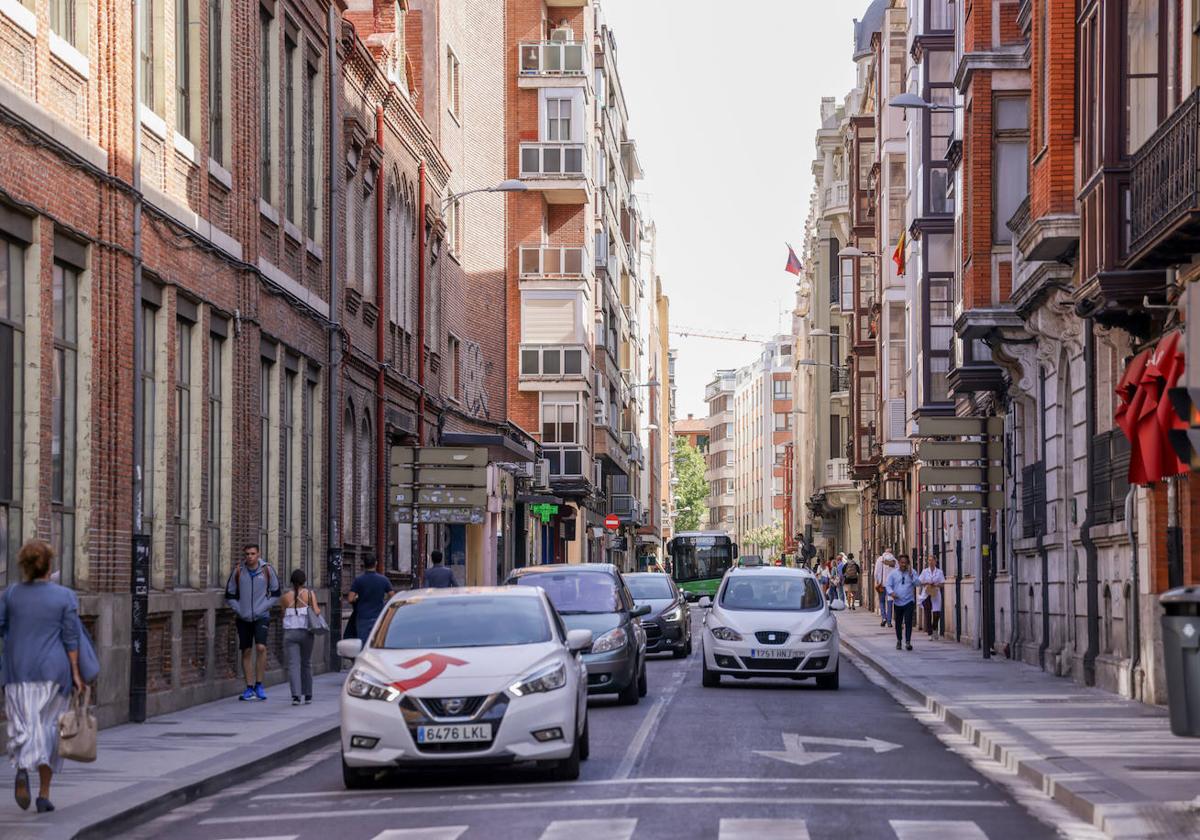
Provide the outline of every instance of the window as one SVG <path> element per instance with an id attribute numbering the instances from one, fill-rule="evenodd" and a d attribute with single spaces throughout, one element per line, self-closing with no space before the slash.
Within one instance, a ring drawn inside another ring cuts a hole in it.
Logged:
<path id="1" fill-rule="evenodd" d="M 364 300 L 373 301 L 375 296 L 376 276 L 376 223 L 375 170 L 369 167 L 363 173 L 361 198 L 362 218 L 362 226 L 360 240 L 362 253 L 360 266 L 361 270 L 361 287 Z"/>
<path id="2" fill-rule="evenodd" d="M 1159 52 L 1160 26 L 1160 0 L 1126 0 L 1125 53 L 1125 106 L 1123 131 L 1125 152 L 1132 155 L 1156 130 L 1159 120 L 1160 78 L 1161 64 Z"/>
<path id="3" fill-rule="evenodd" d="M 572 101 L 568 98 L 547 98 L 546 103 L 547 132 L 546 137 L 547 141 L 568 142 L 571 138 L 571 111 Z"/>
<path id="4" fill-rule="evenodd" d="M 560 397 L 546 393 L 543 397 L 542 414 L 542 435 L 544 444 L 579 444 L 579 408 L 577 399 L 572 395 Z M 561 402 L 555 402 L 556 399 L 561 399 Z"/>
<path id="5" fill-rule="evenodd" d="M 206 510 L 206 520 L 209 572 L 209 585 L 218 587 L 231 570 L 227 566 L 228 559 L 224 550 L 222 505 L 225 494 L 228 490 L 224 476 L 224 445 L 226 436 L 224 422 L 224 352 L 225 342 L 221 336 L 214 334 L 209 336 L 208 351 L 208 372 L 206 397 L 208 410 L 207 469 L 208 483 L 208 494 Z"/>
<path id="6" fill-rule="evenodd" d="M 289 26 L 285 31 L 284 46 L 284 103 L 283 126 L 284 158 L 282 172 L 285 180 L 284 207 L 286 218 L 294 223 L 299 210 L 296 189 L 296 156 L 295 151 L 296 134 L 297 106 L 296 75 L 299 69 L 297 36 Z"/>
<path id="7" fill-rule="evenodd" d="M 141 99 L 142 104 L 153 111 L 158 107 L 157 96 L 158 90 L 156 76 L 159 45 L 154 23 L 158 17 L 156 7 L 161 0 L 142 0 L 140 25 Z"/>
<path id="8" fill-rule="evenodd" d="M 830 458 L 841 458 L 845 457 L 842 430 L 843 420 L 838 414 L 834 414 L 829 417 L 830 427 Z"/>
<path id="9" fill-rule="evenodd" d="M 1027 195 L 1029 128 L 1028 97 L 1001 96 L 995 98 L 993 121 L 994 130 L 993 141 L 994 190 L 993 195 L 993 242 L 998 243 L 1011 243 L 1011 232 L 1007 224 Z"/>
<path id="10" fill-rule="evenodd" d="M 773 386 L 773 398 L 777 400 L 790 400 L 792 397 L 792 383 L 790 379 L 774 379 L 772 384 Z"/>
<path id="11" fill-rule="evenodd" d="M 360 284 L 355 263 L 360 250 L 356 245 L 361 231 L 361 219 L 359 215 L 361 202 L 361 190 L 354 176 L 349 176 L 346 182 L 346 204 L 344 216 L 345 234 L 346 277 L 347 285 L 356 289 Z"/>
<path id="12" fill-rule="evenodd" d="M 76 0 L 50 0 L 50 26 L 52 31 L 73 46 L 77 46 Z"/>
<path id="13" fill-rule="evenodd" d="M 1039 134 L 1039 148 L 1048 145 L 1048 125 L 1050 117 L 1050 91 L 1049 68 L 1049 23 L 1048 25 L 1050 0 L 1041 0 L 1038 23 L 1038 69 L 1040 104 L 1038 124 Z"/>
<path id="14" fill-rule="evenodd" d="M 24 249 L 13 241 L 0 237 L 0 573 L 8 583 L 21 579 L 16 564 L 16 555 L 22 543 L 22 514 L 21 509 L 23 476 L 24 338 Z"/>
<path id="15" fill-rule="evenodd" d="M 192 371 L 192 340 L 193 324 L 180 318 L 177 322 L 176 373 L 175 382 L 175 469 L 176 583 L 180 586 L 187 586 L 189 582 L 190 560 L 190 514 L 192 466 L 191 459 L 191 393 Z"/>
<path id="16" fill-rule="evenodd" d="M 952 31 L 954 27 L 954 0 L 927 0 L 928 18 L 926 31 L 930 32 L 939 31 Z"/>
<path id="17" fill-rule="evenodd" d="M 317 402 L 317 383 L 309 379 L 304 383 L 302 409 L 303 438 L 300 470 L 301 478 L 301 513 L 300 517 L 301 537 L 301 566 L 313 585 L 312 577 L 314 566 L 314 530 L 313 526 L 315 511 L 314 497 L 317 491 L 318 476 L 316 467 L 318 459 L 316 447 L 315 427 Z"/>
<path id="18" fill-rule="evenodd" d="M 949 357 L 945 356 L 931 356 L 929 360 L 930 377 L 929 382 L 929 402 L 934 403 L 950 402 L 948 381 Z"/>
<path id="19" fill-rule="evenodd" d="M 155 515 L 156 477 L 156 429 L 157 335 L 156 323 L 157 308 L 143 302 L 142 309 L 142 338 L 143 348 L 142 371 L 142 401 L 141 410 L 143 434 L 141 464 L 143 478 L 142 494 L 143 533 L 154 534 L 153 523 Z"/>
<path id="20" fill-rule="evenodd" d="M 343 543 L 350 543 L 355 540 L 357 533 L 354 517 L 354 483 L 355 479 L 354 458 L 355 417 L 352 406 L 348 404 L 343 417 L 342 434 L 342 537 Z"/>
<path id="21" fill-rule="evenodd" d="M 190 107 L 190 99 L 191 81 L 189 0 L 175 0 L 175 91 L 176 131 L 185 137 L 189 137 L 191 132 Z"/>
<path id="22" fill-rule="evenodd" d="M 272 65 L 273 17 L 261 6 L 259 10 L 260 34 L 260 57 L 259 101 L 260 139 L 258 152 L 260 157 L 260 198 L 269 204 L 273 201 L 272 183 L 274 163 L 272 155 L 273 138 Z"/>
<path id="23" fill-rule="evenodd" d="M 225 106 L 223 78 L 224 56 L 223 43 L 224 35 L 223 0 L 208 0 L 209 19 L 208 44 L 208 112 L 209 156 L 219 164 L 225 163 L 225 149 L 223 115 Z"/>
<path id="24" fill-rule="evenodd" d="M 451 114 L 457 118 L 461 116 L 461 83 L 460 79 L 461 69 L 459 61 L 453 50 L 447 49 L 447 94 L 448 108 Z"/>
<path id="25" fill-rule="evenodd" d="M 359 532 L 359 544 L 365 546 L 372 545 L 373 490 L 375 483 L 372 479 L 371 463 L 372 437 L 370 415 L 365 411 L 359 429 L 357 458 L 358 464 L 358 501 L 357 520 Z"/>
<path id="26" fill-rule="evenodd" d="M 284 373 L 283 397 L 279 433 L 279 468 L 282 479 L 279 486 L 279 496 L 280 530 L 278 556 L 278 567 L 285 575 L 290 575 L 295 563 L 292 544 L 292 530 L 294 507 L 292 501 L 295 488 L 293 473 L 296 427 L 294 421 L 294 407 L 297 383 L 297 374 L 289 370 Z"/>
<path id="27" fill-rule="evenodd" d="M 53 268 L 54 333 L 54 350 L 52 379 L 51 482 L 52 517 L 51 525 L 52 541 L 60 562 L 61 582 L 70 586 L 74 581 L 75 555 L 75 476 L 77 421 L 77 328 L 78 272 L 70 267 L 56 261 Z"/>
<path id="28" fill-rule="evenodd" d="M 461 200 L 454 200 L 448 209 L 446 221 L 447 222 L 446 241 L 450 253 L 456 256 L 461 256 L 461 244 L 462 204 Z"/>
<path id="29" fill-rule="evenodd" d="M 790 430 L 792 427 L 792 416 L 790 412 L 779 412 L 774 414 L 774 430 L 781 431 Z"/>
<path id="30" fill-rule="evenodd" d="M 891 31 L 888 38 L 888 48 L 889 52 L 887 89 L 889 101 L 896 96 L 904 92 L 905 88 L 906 64 L 907 51 L 906 44 L 907 37 L 905 31 Z"/>
<path id="31" fill-rule="evenodd" d="M 447 337 L 446 353 L 449 366 L 448 380 L 449 398 L 457 401 L 460 397 L 460 344 L 458 339 L 452 335 Z"/>
<path id="32" fill-rule="evenodd" d="M 888 169 L 888 224 L 887 241 L 890 246 L 898 243 L 906 222 L 905 214 L 907 202 L 906 187 L 906 169 L 904 160 L 889 160 Z"/>
<path id="33" fill-rule="evenodd" d="M 303 132 L 303 173 L 305 204 L 305 231 L 308 238 L 315 241 L 318 237 L 317 199 L 318 187 L 316 155 L 316 120 L 321 111 L 318 100 L 320 93 L 317 67 L 311 63 L 305 65 Z"/>
<path id="34" fill-rule="evenodd" d="M 268 551 L 271 519 L 270 489 L 278 483 L 272 479 L 271 464 L 271 428 L 273 424 L 272 395 L 273 361 L 263 358 L 260 363 L 260 451 L 259 488 L 260 504 L 259 543 L 264 552 Z"/>

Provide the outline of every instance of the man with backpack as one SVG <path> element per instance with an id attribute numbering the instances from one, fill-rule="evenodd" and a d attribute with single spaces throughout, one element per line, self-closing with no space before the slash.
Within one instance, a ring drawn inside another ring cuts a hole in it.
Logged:
<path id="1" fill-rule="evenodd" d="M 849 553 L 844 558 L 838 573 L 841 578 L 849 609 L 856 610 L 856 604 L 860 597 L 859 591 L 861 570 L 853 554 Z"/>
<path id="2" fill-rule="evenodd" d="M 267 697 L 263 685 L 267 660 L 267 642 L 271 610 L 282 596 L 279 578 L 274 569 L 261 558 L 258 544 L 251 543 L 244 546 L 244 561 L 231 573 L 226 586 L 226 603 L 234 612 L 246 686 L 239 699 L 243 701 L 257 700 L 265 701 Z"/>

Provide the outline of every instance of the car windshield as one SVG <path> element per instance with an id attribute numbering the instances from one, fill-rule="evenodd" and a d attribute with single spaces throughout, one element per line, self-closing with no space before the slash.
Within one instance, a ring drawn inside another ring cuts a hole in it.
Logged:
<path id="1" fill-rule="evenodd" d="M 392 649 L 431 648 L 451 648 L 533 644 L 551 641 L 551 630 L 545 608 L 538 597 L 464 596 L 463 597 L 415 598 L 398 602 L 386 611 L 372 642 L 373 647 Z"/>
<path id="2" fill-rule="evenodd" d="M 817 584 L 812 578 L 780 575 L 759 576 L 734 577 L 728 581 L 721 595 L 720 604 L 723 608 L 735 610 L 792 611 L 814 610 L 822 608 L 822 600 Z"/>
<path id="3" fill-rule="evenodd" d="M 649 576 L 645 577 L 633 576 L 625 576 L 626 583 L 635 600 L 641 601 L 648 600 L 666 600 L 673 599 L 674 595 L 669 582 L 665 576 Z"/>
<path id="4" fill-rule="evenodd" d="M 616 581 L 609 574 L 597 572 L 545 572 L 523 575 L 515 579 L 518 585 L 543 587 L 551 602 L 561 615 L 617 612 L 621 607 Z"/>

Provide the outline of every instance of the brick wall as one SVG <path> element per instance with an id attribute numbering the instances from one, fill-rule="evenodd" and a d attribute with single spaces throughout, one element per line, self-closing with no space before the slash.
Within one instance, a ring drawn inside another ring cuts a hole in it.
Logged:
<path id="1" fill-rule="evenodd" d="M 1051 214 L 1075 213 L 1075 174 L 1074 115 L 1076 33 L 1074 12 L 1070 5 L 1043 0 L 1033 0 L 1031 80 L 1030 216 L 1034 219 Z M 1046 17 L 1045 39 L 1042 25 L 1043 13 Z M 1046 85 L 1041 80 L 1044 61 Z"/>

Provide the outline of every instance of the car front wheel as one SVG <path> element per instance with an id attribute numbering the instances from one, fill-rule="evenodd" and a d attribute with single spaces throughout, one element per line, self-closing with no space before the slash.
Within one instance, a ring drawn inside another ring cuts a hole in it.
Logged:
<path id="1" fill-rule="evenodd" d="M 638 697 L 645 697 L 648 692 L 648 687 L 645 661 L 643 660 L 637 682 Z"/>
<path id="2" fill-rule="evenodd" d="M 718 687 L 720 684 L 720 676 L 717 672 L 710 670 L 707 666 L 706 662 L 702 662 L 702 687 Z"/>
<path id="3" fill-rule="evenodd" d="M 835 667 L 835 671 L 831 674 L 818 675 L 816 679 L 817 688 L 825 690 L 837 690 L 839 686 L 840 663 Z"/>
<path id="4" fill-rule="evenodd" d="M 342 774 L 344 787 L 348 790 L 358 790 L 367 788 L 373 779 L 374 775 L 373 771 L 366 770 L 349 766 L 343 756 L 342 761 Z"/>
<path id="5" fill-rule="evenodd" d="M 582 734 L 579 737 L 580 743 L 579 752 L 581 760 L 588 760 L 590 756 L 590 748 L 589 725 L 588 720 L 585 716 L 585 722 Z"/>
<path id="6" fill-rule="evenodd" d="M 580 774 L 580 764 L 582 756 L 582 737 L 577 737 L 570 754 L 567 758 L 558 762 L 551 770 L 551 778 L 555 781 L 576 781 Z"/>

